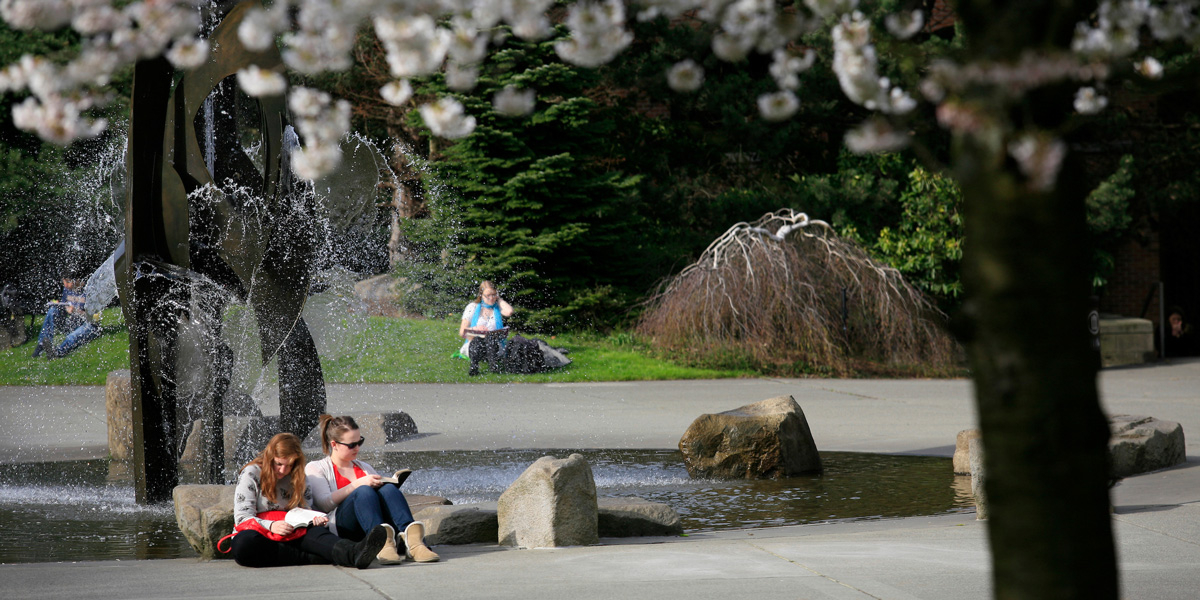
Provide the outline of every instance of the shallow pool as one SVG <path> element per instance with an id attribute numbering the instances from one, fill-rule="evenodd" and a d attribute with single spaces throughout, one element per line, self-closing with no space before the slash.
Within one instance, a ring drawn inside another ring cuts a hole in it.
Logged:
<path id="1" fill-rule="evenodd" d="M 686 531 L 743 528 L 940 514 L 972 509 L 967 478 L 954 478 L 949 458 L 830 452 L 821 452 L 825 470 L 821 475 L 789 477 L 777 480 L 725 481 L 689 479 L 678 451 L 582 450 L 593 470 L 599 496 L 634 496 L 671 505 L 680 515 Z M 132 487 L 107 483 L 108 461 L 78 461 L 0 466 L 0 563 L 95 560 L 173 558 L 195 555 L 179 533 L 171 505 L 139 506 L 134 502 Z M 405 466 L 415 471 L 403 487 L 406 492 L 448 497 L 455 504 L 494 501 L 530 463 L 542 456 L 566 457 L 571 451 L 378 452 L 361 456 L 383 473 Z"/>

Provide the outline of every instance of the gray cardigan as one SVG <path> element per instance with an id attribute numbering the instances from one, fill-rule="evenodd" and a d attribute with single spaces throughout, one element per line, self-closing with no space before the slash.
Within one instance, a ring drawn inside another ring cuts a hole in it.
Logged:
<path id="1" fill-rule="evenodd" d="M 330 457 L 326 457 L 320 460 L 308 463 L 305 468 L 308 486 L 312 493 L 314 503 L 317 510 L 329 512 L 329 523 L 327 527 L 336 534 L 336 517 L 338 505 L 332 502 L 331 495 L 337 490 L 335 468 Z M 369 475 L 378 474 L 369 464 L 356 459 L 353 463 Z"/>

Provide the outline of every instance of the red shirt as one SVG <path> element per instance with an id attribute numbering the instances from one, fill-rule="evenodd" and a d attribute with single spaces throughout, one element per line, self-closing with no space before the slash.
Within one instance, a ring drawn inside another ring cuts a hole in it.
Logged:
<path id="1" fill-rule="evenodd" d="M 334 465 L 336 489 L 340 489 L 352 483 L 352 482 L 344 477 L 339 469 Z M 361 478 L 367 474 L 356 464 L 352 463 L 356 478 Z"/>

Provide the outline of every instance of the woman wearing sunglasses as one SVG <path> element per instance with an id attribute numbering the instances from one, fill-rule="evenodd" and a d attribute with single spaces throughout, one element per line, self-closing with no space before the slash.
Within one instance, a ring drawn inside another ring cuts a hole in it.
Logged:
<path id="1" fill-rule="evenodd" d="M 398 484 L 388 483 L 367 463 L 357 459 L 364 440 L 353 417 L 321 415 L 318 426 L 321 433 L 322 448 L 327 457 L 306 465 L 305 472 L 318 509 L 329 513 L 329 528 L 340 537 L 352 540 L 361 539 L 377 525 L 390 525 L 397 533 L 395 539 L 388 539 L 377 557 L 381 564 L 399 564 L 405 557 L 398 552 L 402 544 L 408 557 L 417 562 L 434 562 L 440 558 L 424 544 L 424 524 L 414 520 L 408 504 Z"/>

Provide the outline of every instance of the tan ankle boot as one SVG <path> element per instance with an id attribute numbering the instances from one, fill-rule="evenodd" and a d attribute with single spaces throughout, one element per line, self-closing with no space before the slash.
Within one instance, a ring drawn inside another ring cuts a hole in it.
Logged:
<path id="1" fill-rule="evenodd" d="M 396 533 L 392 527 L 386 523 L 381 526 L 387 529 L 387 538 L 383 547 L 376 556 L 381 565 L 393 565 L 402 563 L 405 557 L 399 553 L 396 541 Z"/>
<path id="2" fill-rule="evenodd" d="M 438 561 L 440 557 L 426 546 L 423 539 L 424 533 L 424 526 L 422 522 L 416 521 L 407 526 L 401 535 L 406 547 L 406 555 L 415 562 L 434 562 Z"/>

